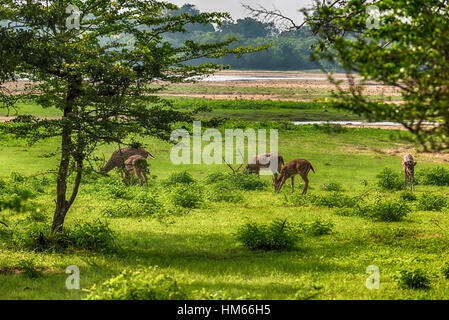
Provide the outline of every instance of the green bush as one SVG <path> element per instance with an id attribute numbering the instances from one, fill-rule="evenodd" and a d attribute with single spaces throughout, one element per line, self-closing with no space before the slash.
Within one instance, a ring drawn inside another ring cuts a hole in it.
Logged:
<path id="1" fill-rule="evenodd" d="M 215 202 L 222 202 L 237 203 L 243 201 L 243 197 L 240 191 L 234 189 L 234 188 L 231 184 L 226 182 L 214 184 L 208 189 L 208 200 Z"/>
<path id="2" fill-rule="evenodd" d="M 299 237 L 296 230 L 288 224 L 286 220 L 280 220 L 278 219 L 269 224 L 265 224 L 249 223 L 242 226 L 238 229 L 237 236 L 237 240 L 243 244 L 243 246 L 251 250 L 287 250 L 293 248 Z"/>
<path id="3" fill-rule="evenodd" d="M 107 189 L 107 192 L 110 194 L 112 198 L 117 199 L 124 199 L 128 200 L 133 199 L 133 195 L 129 187 L 124 184 L 123 181 L 118 180 L 114 179 L 110 183 L 106 185 Z"/>
<path id="4" fill-rule="evenodd" d="M 17 268 L 27 277 L 32 278 L 36 278 L 42 275 L 42 273 L 35 265 L 33 260 L 28 259 L 24 259 L 19 262 Z"/>
<path id="5" fill-rule="evenodd" d="M 189 294 L 182 284 L 177 281 L 174 277 L 162 271 L 156 266 L 152 267 L 142 268 L 137 270 L 127 269 L 123 270 L 119 275 L 111 278 L 98 287 L 94 285 L 89 289 L 85 290 L 88 294 L 85 299 L 88 300 L 186 300 L 190 298 Z"/>
<path id="6" fill-rule="evenodd" d="M 96 222 L 88 222 L 76 224 L 75 227 L 68 232 L 68 235 L 70 239 L 71 246 L 81 249 L 93 251 L 107 251 L 105 252 L 114 251 L 117 247 L 115 241 L 116 237 L 116 233 L 110 229 L 108 224 L 99 220 L 94 221 Z"/>
<path id="7" fill-rule="evenodd" d="M 196 181 L 192 176 L 191 174 L 186 171 L 181 172 L 175 173 L 174 173 L 170 175 L 168 179 L 164 182 L 166 185 L 173 186 L 179 184 L 191 184 L 196 182 Z"/>
<path id="8" fill-rule="evenodd" d="M 326 185 L 327 188 L 324 190 L 329 191 L 336 191 L 338 192 L 343 191 L 343 188 L 341 184 L 340 183 L 332 182 Z"/>
<path id="9" fill-rule="evenodd" d="M 110 252 L 118 248 L 115 243 L 116 236 L 106 223 L 99 221 L 92 223 L 89 222 L 76 224 L 73 229 L 65 228 L 59 233 L 51 233 L 51 225 L 47 223 L 35 222 L 30 223 L 25 220 L 19 224 L 20 228 L 16 227 L 10 237 L 5 240 L 11 247 L 34 251 L 50 251 L 52 250 L 61 251 L 68 248 L 75 248 L 83 250 Z"/>
<path id="10" fill-rule="evenodd" d="M 364 206 L 359 209 L 359 213 L 363 216 L 368 217 L 376 221 L 381 221 L 392 222 L 401 221 L 411 210 L 405 202 L 398 200 L 384 200 L 377 198 L 374 203 L 370 204 Z"/>
<path id="11" fill-rule="evenodd" d="M 447 206 L 447 200 L 445 196 L 437 194 L 422 194 L 418 199 L 417 208 L 418 210 L 429 211 L 440 211 L 443 207 Z"/>
<path id="12" fill-rule="evenodd" d="M 216 173 L 212 173 L 205 178 L 205 184 L 225 183 L 232 187 L 236 189 L 245 190 L 263 190 L 267 188 L 268 184 L 266 181 L 262 180 L 259 176 L 252 174 L 247 173 L 239 174 L 230 174 Z"/>
<path id="13" fill-rule="evenodd" d="M 211 174 L 210 174 L 204 179 L 204 183 L 208 185 L 217 183 L 227 181 L 229 177 L 229 174 L 227 174 L 220 172 L 216 172 Z"/>
<path id="14" fill-rule="evenodd" d="M 402 176 L 398 173 L 389 168 L 384 168 L 384 170 L 382 171 L 377 175 L 376 176 L 378 180 L 377 183 L 378 187 L 382 189 L 383 190 L 402 190 L 403 188 L 403 183 Z"/>
<path id="15" fill-rule="evenodd" d="M 417 197 L 413 192 L 409 191 L 402 191 L 399 196 L 401 200 L 406 201 L 413 201 L 417 200 Z"/>
<path id="16" fill-rule="evenodd" d="M 401 287 L 415 289 L 429 289 L 431 282 L 429 277 L 426 272 L 421 269 L 415 269 L 413 270 L 401 270 L 398 276 L 395 277 L 396 281 L 398 282 Z"/>
<path id="17" fill-rule="evenodd" d="M 199 208 L 203 201 L 203 197 L 202 190 L 197 185 L 193 184 L 187 186 L 182 184 L 176 186 L 173 190 L 171 195 L 173 204 L 180 207 L 185 208 L 193 209 L 194 208 Z"/>
<path id="18" fill-rule="evenodd" d="M 351 197 L 339 192 L 332 192 L 327 194 L 321 195 L 310 195 L 310 202 L 315 205 L 320 206 L 325 206 L 331 208 L 342 208 L 344 207 L 351 208 L 357 205 L 360 201 L 360 197 Z"/>
<path id="19" fill-rule="evenodd" d="M 332 233 L 333 231 L 334 224 L 331 222 L 325 222 L 320 219 L 317 219 L 311 223 L 306 227 L 307 233 L 312 234 L 310 235 L 317 236 L 328 235 Z"/>
<path id="20" fill-rule="evenodd" d="M 427 185 L 445 186 L 449 186 L 449 170 L 446 169 L 438 166 L 438 167 L 420 170 L 417 175 L 417 179 L 418 179 L 420 184 Z"/>

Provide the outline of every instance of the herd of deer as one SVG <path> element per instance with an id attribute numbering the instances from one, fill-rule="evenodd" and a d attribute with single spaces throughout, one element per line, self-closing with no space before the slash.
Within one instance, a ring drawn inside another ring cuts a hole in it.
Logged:
<path id="1" fill-rule="evenodd" d="M 291 191 L 293 194 L 294 188 L 294 179 L 296 175 L 300 175 L 305 184 L 301 194 L 306 195 L 309 183 L 308 174 L 310 170 L 315 171 L 311 163 L 305 159 L 295 159 L 285 163 L 282 156 L 274 153 L 265 153 L 252 157 L 247 163 L 242 172 L 247 172 L 259 175 L 261 169 L 271 169 L 273 176 L 273 186 L 276 193 L 279 193 L 287 179 L 291 178 Z M 137 175 L 141 187 L 144 179 L 148 188 L 147 169 L 147 157 L 155 158 L 151 153 L 142 148 L 133 148 L 129 147 L 114 151 L 109 160 L 102 170 L 105 174 L 115 168 L 123 168 L 126 176 L 131 175 L 131 184 L 134 179 L 134 175 Z M 417 163 L 410 154 L 405 154 L 402 160 L 402 165 L 404 176 L 404 189 L 407 189 L 407 182 L 409 183 L 411 191 L 414 191 L 414 168 Z M 235 171 L 230 164 L 225 161 L 234 173 L 238 173 L 243 165 L 243 163 Z"/>

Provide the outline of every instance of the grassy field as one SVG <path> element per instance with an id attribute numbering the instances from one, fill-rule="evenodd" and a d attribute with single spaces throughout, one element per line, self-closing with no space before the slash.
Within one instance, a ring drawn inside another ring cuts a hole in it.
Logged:
<path id="1" fill-rule="evenodd" d="M 326 103 L 315 102 L 275 101 L 263 100 L 259 101 L 242 99 L 230 100 L 204 99 L 200 98 L 180 97 L 166 97 L 167 100 L 171 102 L 175 108 L 185 111 L 190 111 L 196 108 L 203 107 L 207 107 L 212 108 L 212 112 L 204 113 L 198 115 L 206 120 L 215 117 L 221 117 L 233 119 L 255 121 L 265 120 L 278 121 L 284 120 L 291 121 L 312 121 L 319 120 L 323 121 L 340 120 L 355 120 L 361 118 L 345 111 L 338 110 L 328 107 Z M 17 105 L 17 112 L 10 112 L 11 116 L 18 114 L 25 114 L 42 117 L 56 117 L 61 116 L 61 112 L 55 108 L 49 108 L 43 109 L 37 105 L 30 103 L 22 102 Z M 2 111 L 0 116 L 6 116 L 6 112 Z"/>
<path id="2" fill-rule="evenodd" d="M 342 215 L 341 210 L 320 204 L 314 200 L 334 195 L 338 198 L 358 197 L 370 204 L 377 198 L 386 201 L 398 201 L 402 193 L 398 191 L 384 191 L 379 188 L 377 175 L 385 168 L 391 168 L 399 174 L 401 170 L 401 152 L 417 148 L 407 134 L 389 130 L 307 126 L 279 130 L 279 152 L 287 161 L 296 158 L 307 158 L 313 165 L 317 174 L 309 173 L 311 183 L 307 197 L 301 197 L 302 183 L 297 177 L 295 194 L 291 195 L 289 181 L 279 195 L 273 193 L 270 177 L 261 176 L 261 190 L 232 189 L 236 202 L 216 201 L 211 195 L 215 185 L 207 181 L 213 173 L 231 173 L 227 165 L 175 165 L 170 162 L 171 144 L 151 138 L 144 140 L 146 146 L 157 158 L 150 161 L 151 180 L 149 190 L 123 184 L 118 173 L 112 172 L 108 178 L 92 174 L 87 176 L 76 201 L 66 220 L 66 227 L 70 229 L 86 222 L 107 221 L 119 248 L 111 252 L 77 249 L 33 251 L 21 246 L 12 247 L 9 233 L 0 224 L 0 299 L 82 299 L 88 295 L 84 290 L 66 290 L 66 266 L 73 265 L 80 267 L 81 289 L 87 289 L 117 275 L 125 268 L 137 269 L 149 266 L 157 266 L 193 292 L 204 290 L 213 296 L 248 299 L 446 299 L 449 295 L 448 283 L 441 270 L 449 260 L 447 253 L 448 243 L 449 210 L 445 204 L 436 211 L 426 211 L 419 207 L 419 201 L 407 201 L 411 211 L 399 222 L 378 221 L 362 215 Z M 0 220 L 7 222 L 18 235 L 29 220 L 49 224 L 54 209 L 55 179 L 54 174 L 36 175 L 57 168 L 59 140 L 54 139 L 31 146 L 12 137 L 2 136 L 0 140 L 0 178 L 4 186 L 18 189 L 25 188 L 31 190 L 34 197 L 28 201 L 28 210 L 21 212 L 7 210 L 0 212 Z M 313 226 L 328 225 L 327 233 L 303 233 L 293 248 L 286 250 L 249 250 L 237 238 L 240 228 L 248 223 L 270 224 L 278 218 L 294 225 Z M 247 114 L 254 120 L 265 120 L 272 113 L 282 115 L 272 117 L 291 120 L 301 118 L 311 110 L 317 114 L 303 120 L 313 120 L 315 116 L 328 116 L 319 105 L 295 105 L 291 109 L 278 103 L 265 107 L 242 101 L 250 107 L 214 105 L 216 114 L 237 117 Z M 429 289 L 402 288 L 395 277 L 402 271 L 412 271 L 422 269 L 430 281 Z M 180 208 L 174 199 L 181 190 L 190 190 L 200 200 L 194 209 Z M 447 196 L 449 187 L 418 184 L 415 192 L 419 199 L 426 194 Z M 188 171 L 196 182 L 188 186 L 170 186 L 167 182 L 171 174 Z M 376 265 L 380 271 L 380 289 L 368 290 L 365 284 L 367 278 L 366 267 Z M 417 175 L 425 169 L 448 166 L 417 154 Z M 140 200 L 149 196 L 164 208 L 143 212 Z M 43 112 L 25 105 L 22 113 L 44 116 L 58 116 L 57 111 L 48 109 Z M 109 156 L 116 146 L 110 145 L 99 148 L 97 155 Z M 339 186 L 343 189 L 337 194 L 322 189 L 322 184 Z M 183 108 L 190 104 L 210 103 L 194 99 L 178 103 Z M 252 126 L 256 124 L 230 122 L 226 125 Z M 335 119 L 341 119 L 341 113 L 335 112 Z"/>

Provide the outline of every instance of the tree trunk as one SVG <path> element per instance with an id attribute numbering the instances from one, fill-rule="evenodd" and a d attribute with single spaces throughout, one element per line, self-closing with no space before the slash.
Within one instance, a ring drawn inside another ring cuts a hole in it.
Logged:
<path id="1" fill-rule="evenodd" d="M 79 96 L 79 89 L 81 85 L 81 80 L 77 79 L 70 79 L 69 82 L 68 91 L 62 124 L 61 157 L 59 168 L 57 184 L 57 191 L 56 206 L 52 226 L 52 233 L 63 231 L 62 230 L 66 214 L 75 200 L 81 180 L 83 158 L 77 159 L 77 174 L 71 197 L 68 202 L 66 198 L 67 188 L 67 179 L 71 155 L 73 149 L 72 142 L 72 124 L 70 118 L 73 114 L 74 102 L 75 98 Z"/>

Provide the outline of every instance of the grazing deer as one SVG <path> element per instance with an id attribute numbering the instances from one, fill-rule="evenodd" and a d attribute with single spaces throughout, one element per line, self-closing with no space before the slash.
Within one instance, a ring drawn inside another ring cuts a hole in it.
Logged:
<path id="1" fill-rule="evenodd" d="M 130 157 L 134 155 L 139 155 L 145 158 L 145 159 L 149 156 L 154 159 L 155 158 L 151 153 L 146 150 L 142 148 L 136 148 L 128 147 L 126 148 L 119 149 L 115 151 L 114 151 L 109 160 L 106 164 L 102 169 L 102 172 L 107 173 L 115 168 L 119 168 L 123 167 L 125 161 Z"/>
<path id="2" fill-rule="evenodd" d="M 275 179 L 277 176 L 284 164 L 284 160 L 282 156 L 274 153 L 263 153 L 265 154 L 260 154 L 252 157 L 243 169 L 242 173 L 243 172 L 249 171 L 250 173 L 254 173 L 259 175 L 261 168 L 270 168 Z"/>
<path id="3" fill-rule="evenodd" d="M 315 174 L 315 171 L 312 165 L 308 160 L 302 159 L 295 159 L 285 164 L 281 169 L 279 177 L 275 179 L 273 185 L 276 193 L 279 193 L 282 187 L 288 178 L 292 178 L 291 179 L 292 194 L 294 190 L 294 175 L 299 174 L 305 183 L 304 189 L 303 189 L 302 193 L 304 196 L 307 192 L 309 182 L 308 178 L 308 174 L 311 169 Z"/>
<path id="4" fill-rule="evenodd" d="M 136 174 L 139 180 L 140 186 L 141 188 L 143 183 L 143 179 L 145 179 L 146 186 L 148 189 L 148 181 L 146 173 L 147 167 L 147 162 L 146 158 L 140 155 L 133 155 L 128 158 L 124 163 L 125 167 L 125 171 L 127 175 L 131 174 L 131 184 L 133 184 L 134 180 L 134 174 Z"/>
<path id="5" fill-rule="evenodd" d="M 414 191 L 414 167 L 416 166 L 417 162 L 415 162 L 413 158 L 410 154 L 406 154 L 405 156 L 404 154 L 402 161 L 402 165 L 404 176 L 404 190 L 408 189 L 407 188 L 407 178 L 409 181 L 411 191 Z"/>
<path id="6" fill-rule="evenodd" d="M 264 168 L 269 168 L 274 176 L 274 179 L 276 179 L 281 169 L 284 164 L 284 160 L 282 156 L 274 153 L 265 153 L 256 155 L 251 158 L 241 172 L 243 173 L 247 171 L 258 175 L 260 174 L 260 170 Z M 232 168 L 232 167 L 225 159 L 225 163 L 230 167 L 234 174 L 239 173 L 240 168 L 242 167 L 244 162 L 236 170 Z M 243 154 L 242 157 L 243 160 Z"/>

